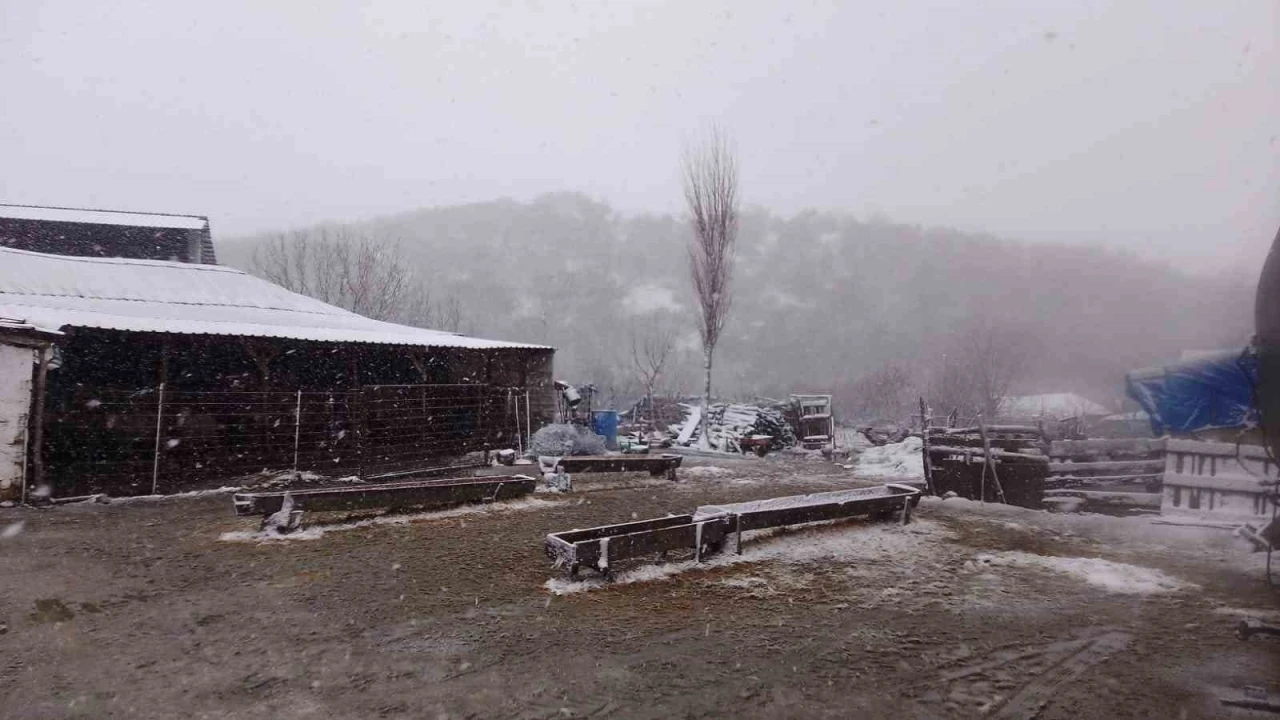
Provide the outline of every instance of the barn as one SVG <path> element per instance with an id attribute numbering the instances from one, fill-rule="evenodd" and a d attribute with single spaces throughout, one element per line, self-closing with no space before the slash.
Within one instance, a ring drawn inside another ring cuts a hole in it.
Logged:
<path id="1" fill-rule="evenodd" d="M 552 348 L 491 340 L 376 321 L 289 291 L 236 269 L 186 260 L 206 260 L 199 237 L 184 236 L 191 255 L 172 260 L 19 250 L 0 238 L 0 445 L 0 500 L 22 500 L 36 494 L 63 498 L 103 493 L 117 496 L 187 491 L 283 471 L 374 480 L 472 462 L 492 449 L 517 445 L 517 437 L 553 415 Z"/>

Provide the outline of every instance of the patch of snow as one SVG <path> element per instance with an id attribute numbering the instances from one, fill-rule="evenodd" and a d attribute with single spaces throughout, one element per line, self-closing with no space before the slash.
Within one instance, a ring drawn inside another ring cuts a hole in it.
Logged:
<path id="1" fill-rule="evenodd" d="M 19 535 L 23 530 L 25 525 L 24 521 L 18 521 L 5 526 L 0 532 L 0 539 L 10 539 Z"/>
<path id="2" fill-rule="evenodd" d="M 893 494 L 894 490 L 886 486 L 872 487 L 779 497 L 738 503 L 703 506 L 696 508 L 694 515 L 695 520 L 705 517 L 713 517 L 728 514 L 781 510 L 837 502 L 865 499 Z"/>
<path id="3" fill-rule="evenodd" d="M 1248 618 L 1253 618 L 1267 622 L 1280 622 L 1280 611 L 1273 610 L 1229 607 L 1225 606 L 1214 608 L 1212 612 L 1216 614 L 1225 615 L 1241 619 Z"/>
<path id="4" fill-rule="evenodd" d="M 858 458 L 855 470 L 855 476 L 867 478 L 923 478 L 924 473 L 922 449 L 923 443 L 919 437 L 908 437 L 903 442 L 868 448 Z"/>
<path id="5" fill-rule="evenodd" d="M 905 558 L 924 551 L 926 546 L 939 540 L 954 538 L 953 534 L 938 524 L 927 520 L 918 520 L 907 526 L 883 523 L 860 526 L 838 525 L 824 525 L 784 534 L 769 530 L 743 534 L 747 540 L 771 539 L 767 542 L 745 542 L 742 556 L 727 550 L 700 563 L 688 561 L 658 565 L 647 564 L 616 574 L 612 584 L 599 577 L 574 581 L 553 577 L 544 584 L 545 589 L 556 595 L 566 595 L 619 585 L 664 580 L 691 570 L 724 567 L 742 564 L 768 561 L 792 564 L 808 564 L 820 562 L 855 563 L 861 561 Z"/>
<path id="6" fill-rule="evenodd" d="M 351 522 L 312 526 L 295 532 L 284 534 L 254 531 L 232 531 L 222 533 L 218 539 L 222 542 L 240 542 L 259 543 L 285 541 L 301 541 L 318 540 L 328 533 L 384 525 L 405 525 L 416 522 L 456 518 L 464 516 L 502 512 L 513 512 L 544 509 L 557 506 L 562 503 L 538 498 L 529 498 L 520 500 L 479 505 L 468 505 L 441 511 L 372 517 Z"/>
<path id="7" fill-rule="evenodd" d="M 696 466 L 680 469 L 680 474 L 686 477 L 718 477 L 735 474 L 733 470 L 712 465 L 706 466 Z"/>
<path id="8" fill-rule="evenodd" d="M 110 498 L 110 504 L 125 504 L 135 502 L 150 502 L 174 499 L 188 499 L 227 494 L 243 491 L 247 489 L 240 486 L 223 486 L 223 487 L 162 495 L 149 495 L 118 497 Z M 93 502 L 92 499 L 85 502 Z"/>
<path id="9" fill-rule="evenodd" d="M 17 219 L 135 227 L 183 229 L 205 229 L 208 223 L 206 217 L 171 214 L 159 214 L 122 211 L 15 205 L 0 205 L 0 217 Z"/>
<path id="10" fill-rule="evenodd" d="M 1009 551 L 997 553 L 980 554 L 973 561 L 973 569 L 986 569 L 992 566 L 1033 567 L 1071 576 L 1110 592 L 1122 594 L 1160 594 L 1195 588 L 1193 584 L 1176 579 L 1158 570 L 1096 558 L 1043 556 L 1019 551 Z"/>

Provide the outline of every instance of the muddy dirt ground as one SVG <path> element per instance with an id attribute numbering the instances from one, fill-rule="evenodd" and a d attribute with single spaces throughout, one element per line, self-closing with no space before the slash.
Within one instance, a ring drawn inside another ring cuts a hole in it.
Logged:
<path id="1" fill-rule="evenodd" d="M 672 564 L 670 577 L 560 593 L 541 543 L 550 531 L 691 511 L 696 505 L 849 487 L 849 472 L 827 463 L 785 459 L 714 461 L 719 470 L 686 471 L 679 485 L 640 476 L 583 476 L 574 492 L 469 513 L 326 532 L 315 539 L 265 543 L 227 541 L 223 534 L 254 530 L 254 523 L 232 517 L 229 497 L 0 510 L 0 530 L 22 521 L 21 532 L 0 541 L 0 716 L 8 718 L 165 718 L 906 717 L 1180 718 L 1274 716 L 1223 707 L 1217 699 L 1257 685 L 1280 697 L 1280 641 L 1236 641 L 1231 632 L 1240 610 L 1276 613 L 1280 596 L 1266 587 L 1257 557 L 1233 545 L 1227 532 L 1150 525 L 1148 520 L 1054 515 L 954 501 L 922 502 L 912 526 L 847 522 L 751 541 L 743 556 L 696 568 Z M 978 555 L 1011 550 L 1050 556 L 1100 557 L 1162 571 L 1183 588 L 1155 594 L 1124 594 L 1038 567 L 983 564 Z"/>

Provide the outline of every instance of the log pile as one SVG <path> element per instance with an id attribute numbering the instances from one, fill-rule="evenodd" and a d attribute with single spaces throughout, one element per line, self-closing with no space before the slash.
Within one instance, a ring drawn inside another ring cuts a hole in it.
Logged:
<path id="1" fill-rule="evenodd" d="M 778 409 L 742 404 L 718 404 L 710 405 L 707 423 L 709 444 L 712 450 L 738 453 L 743 451 L 741 440 L 752 437 L 767 436 L 771 438 L 770 450 L 779 450 L 796 445 L 796 436 L 782 411 Z M 688 432 L 687 423 L 697 422 L 698 414 L 693 405 L 684 405 L 686 413 L 684 422 L 671 426 L 670 430 L 673 438 L 688 438 L 683 444 L 690 446 L 700 446 L 702 427 L 697 427 Z"/>

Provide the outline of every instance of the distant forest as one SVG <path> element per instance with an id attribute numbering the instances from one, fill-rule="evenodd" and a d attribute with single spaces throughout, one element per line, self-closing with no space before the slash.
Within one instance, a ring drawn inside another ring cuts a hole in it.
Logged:
<path id="1" fill-rule="evenodd" d="M 1012 379 L 1011 393 L 1074 391 L 1118 409 L 1126 370 L 1176 360 L 1183 350 L 1241 346 L 1252 331 L 1253 278 L 1204 276 L 1098 247 L 1026 243 L 816 210 L 784 218 L 761 209 L 743 210 L 731 318 L 716 358 L 716 393 L 726 398 L 785 397 L 790 391 L 834 392 L 845 415 L 883 414 L 883 408 L 867 410 L 858 399 L 872 378 L 895 377 L 894 401 L 904 406 L 914 393 L 925 391 L 952 347 L 976 323 L 1001 328 L 1001 338 L 1025 358 Z M 622 408 L 642 394 L 632 359 L 633 340 L 674 329 L 677 348 L 659 388 L 665 394 L 696 394 L 701 363 L 686 261 L 687 226 L 678 216 L 653 214 L 625 215 L 582 194 L 558 192 L 525 203 L 509 200 L 418 210 L 351 225 L 364 234 L 400 243 L 405 261 L 438 302 L 456 300 L 462 332 L 493 338 L 544 343 L 557 347 L 556 375 L 574 384 L 595 383 L 606 402 Z M 253 271 L 253 250 L 271 235 L 218 239 L 218 256 L 225 263 Z"/>

